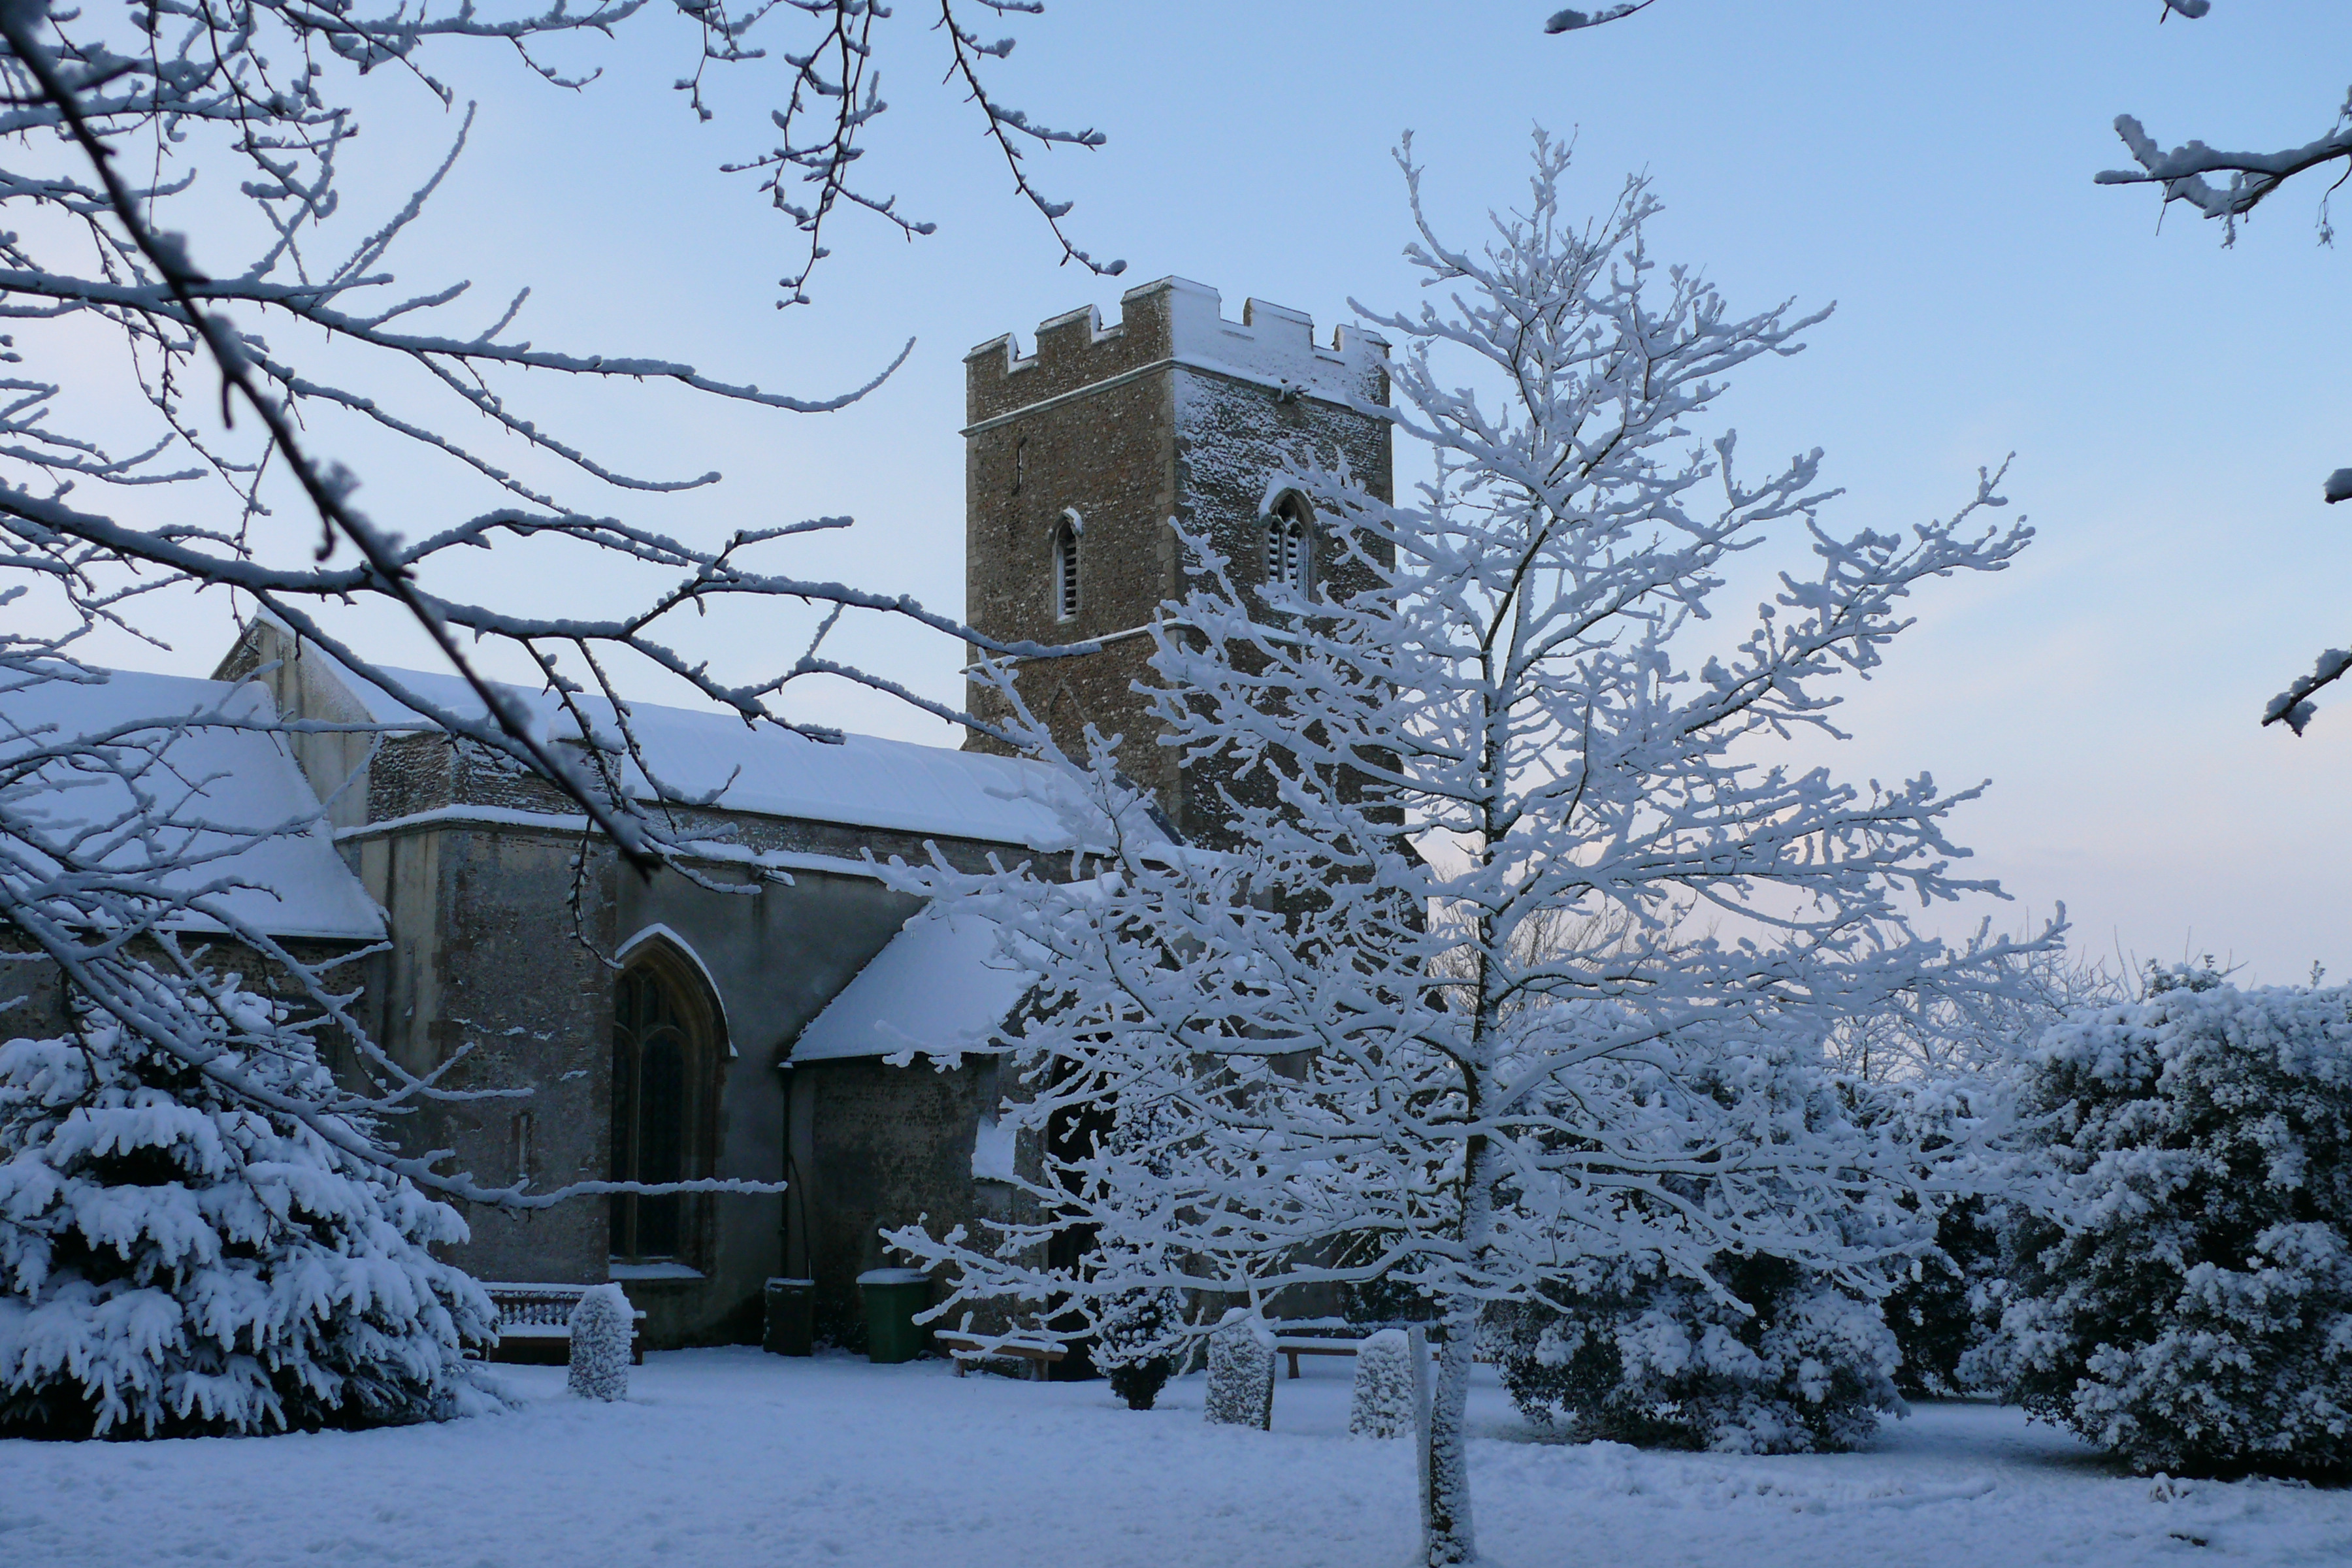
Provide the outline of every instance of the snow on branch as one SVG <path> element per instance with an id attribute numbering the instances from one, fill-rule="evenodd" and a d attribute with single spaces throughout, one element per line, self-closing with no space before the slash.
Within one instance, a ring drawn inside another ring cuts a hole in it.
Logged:
<path id="1" fill-rule="evenodd" d="M 2352 91 L 2348 91 L 2329 132 L 2300 145 L 2269 153 L 2220 151 L 2198 140 L 2165 151 L 2132 115 L 2119 115 L 2114 124 L 2138 167 L 2100 172 L 2095 178 L 2101 184 L 2159 184 L 2164 205 L 2179 201 L 2224 224 L 2224 245 L 2235 244 L 2238 221 L 2291 179 L 2317 167 L 2345 165 L 2322 195 L 2316 219 L 2322 244 L 2334 243 L 2328 205 L 2335 191 L 2352 176 Z M 2311 696 L 2346 675 L 2348 660 L 2341 649 L 2320 654 L 2312 673 L 2298 678 L 2265 705 L 2262 724 L 2285 723 L 2296 735 L 2302 734 L 2316 710 Z M 2352 497 L 2352 468 L 2338 468 L 2323 482 L 2323 499 L 2330 504 Z M 2195 19 L 2208 15 L 2208 0 L 2166 0 L 2166 13 Z M 2226 183 L 2215 185 L 2208 175 L 2228 175 Z"/>
<path id="2" fill-rule="evenodd" d="M 20 479 L 0 473 L 0 521 L 29 558 L 47 557 L 79 610 L 118 620 L 110 595 L 161 587 L 152 576 L 131 590 L 124 576 L 161 567 L 165 584 L 232 586 L 328 645 L 333 641 L 298 605 L 382 597 L 403 608 L 472 688 L 486 719 L 454 729 L 556 784 L 634 861 L 664 860 L 661 826 L 534 733 L 479 668 L 481 640 L 516 644 L 551 679 L 555 651 L 584 661 L 591 684 L 610 687 L 604 661 L 621 653 L 643 658 L 756 723 L 791 722 L 765 706 L 793 680 L 831 675 L 913 700 L 904 690 L 822 653 L 837 615 L 797 664 L 762 683 L 726 686 L 661 640 L 661 626 L 724 597 L 755 595 L 902 619 L 969 641 L 968 629 L 905 598 L 752 568 L 745 555 L 807 527 L 743 531 L 716 552 L 690 550 L 669 539 L 579 510 L 371 391 L 310 375 L 226 312 L 238 305 L 285 317 L 388 367 L 406 363 L 496 427 L 605 486 L 656 493 L 714 483 L 717 473 L 671 479 L 631 477 L 518 413 L 489 377 L 497 371 L 540 370 L 593 378 L 668 381 L 704 395 L 798 414 L 829 411 L 859 400 L 905 361 L 905 350 L 854 391 L 810 400 L 713 377 L 663 357 L 554 352 L 508 337 L 520 296 L 482 332 L 419 331 L 394 321 L 463 304 L 464 282 L 378 307 L 352 303 L 393 283 L 381 267 L 462 150 L 472 110 L 443 161 L 399 209 L 326 268 L 307 255 L 331 229 L 339 158 L 357 126 L 315 60 L 267 95 L 240 83 L 277 81 L 257 53 L 269 25 L 364 65 L 397 61 L 413 70 L 427 40 L 479 37 L 515 44 L 583 28 L 604 33 L 637 15 L 638 3 L 490 19 L 467 5 L 450 16 L 402 10 L 379 20 L 279 4 L 217 15 L 210 0 L 174 0 L 157 14 L 184 24 L 169 64 L 82 36 L 82 20 L 15 10 L 0 21 L 7 72 L 26 89 L 0 124 L 21 139 L 55 130 L 80 151 L 82 168 L 0 180 L 0 199 L 65 210 L 98 246 L 97 276 L 47 263 L 20 237 L 0 247 L 0 315 L 90 319 L 121 336 L 163 430 L 134 457 L 114 458 L 102 438 L 63 436 L 54 426 L 58 382 L 18 381 L 0 415 L 0 458 L 27 465 Z M 505 615 L 432 592 L 437 560 L 497 538 L 574 541 L 619 561 L 679 574 L 637 612 L 595 623 Z M 311 409 L 346 411 L 503 490 L 528 510 L 493 511 L 415 546 L 353 504 L 358 477 L 312 449 Z M 233 275 L 197 266 L 186 239 L 160 226 L 157 210 L 188 183 L 139 184 L 124 154 L 143 137 L 186 138 L 210 125 L 230 132 L 218 153 L 254 166 L 244 191 L 268 226 L 268 243 Z M 73 477 L 121 485 L 175 484 L 209 477 L 227 485 L 235 519 L 220 530 L 140 527 L 63 500 Z M 348 547 L 359 560 L 348 569 L 273 564 L 256 528 L 270 513 L 263 476 L 289 477 L 321 525 L 320 558 Z M 866 0 L 790 0 L 865 68 L 873 23 L 888 11 Z M 189 399 L 195 359 L 217 371 L 224 424 L 241 413 L 260 425 L 258 448 L 238 451 L 205 428 Z M 717 5 L 691 9 L 709 64 L 753 58 L 741 39 L 769 8 L 733 20 Z M 845 112 L 820 165 L 835 199 L 874 106 Z M 176 448 L 195 456 L 197 467 L 161 467 Z M 367 661 L 339 645 L 339 657 L 364 672 Z M 814 247 L 822 213 L 803 214 Z M 1099 142 L 1037 129 L 1039 139 Z M 990 117 L 1023 118 L 987 100 Z"/>
<path id="3" fill-rule="evenodd" d="M 789 711 L 808 679 L 847 679 L 954 721 L 964 715 L 833 656 L 844 626 L 879 618 L 1023 659 L 1072 651 L 986 638 L 900 595 L 791 573 L 782 552 L 845 518 L 751 525 L 708 547 L 608 508 L 718 481 L 719 474 L 641 475 L 539 424 L 511 395 L 526 372 L 607 384 L 649 382 L 782 415 L 815 416 L 856 403 L 906 360 L 886 345 L 861 385 L 807 397 L 708 373 L 673 354 L 540 347 L 518 330 L 529 289 L 478 310 L 463 276 L 404 288 L 394 263 L 467 145 L 473 104 L 428 172 L 386 210 L 364 218 L 344 208 L 343 172 L 357 147 L 356 78 L 380 69 L 454 107 L 434 59 L 472 47 L 520 59 L 520 90 L 585 87 L 539 54 L 681 17 L 702 71 L 759 60 L 755 29 L 803 28 L 788 107 L 788 163 L 823 193 L 793 219 L 817 258 L 830 214 L 846 205 L 924 233 L 853 180 L 880 102 L 872 68 L 888 8 L 871 0 L 709 1 L 313 5 L 306 0 L 155 0 L 129 9 L 58 10 L 31 0 L 0 7 L 1 317 L 36 328 L 0 342 L 0 963 L 48 976 L 73 1013 L 68 1039 L 32 1042 L 0 1075 L 1 1160 L 71 1133 L 46 1096 L 57 1047 L 90 1063 L 91 1094 L 162 1094 L 226 1126 L 249 1121 L 363 1188 L 413 1248 L 463 1234 L 439 1198 L 526 1209 L 601 1193 L 773 1191 L 769 1183 L 577 1183 L 547 1192 L 476 1179 L 440 1151 L 406 1149 L 387 1131 L 427 1102 L 514 1096 L 499 1086 L 460 1088 L 463 1048 L 426 1067 L 400 1062 L 362 1026 L 350 953 L 330 958 L 285 935 L 286 863 L 341 876 L 315 800 L 227 812 L 219 793 L 303 736 L 429 731 L 552 787 L 626 863 L 740 894 L 746 887 L 704 874 L 710 787 L 681 788 L 639 742 L 622 673 L 656 672 L 746 723 L 839 740 Z M 247 698 L 142 712 L 79 652 L 101 629 L 147 637 L 152 596 L 221 590 L 405 705 L 397 722 L 285 721 Z M 815 609 L 818 630 L 771 668 L 725 677 L 680 649 L 671 629 L 712 607 L 746 599 Z M 410 520 L 360 507 L 361 477 L 329 450 L 339 420 L 356 420 L 490 504 Z M 588 552 L 627 606 L 594 616 L 525 614 L 479 588 L 529 573 L 534 549 Z M 342 632 L 352 608 L 373 602 L 420 626 L 468 695 L 444 701 L 373 661 Z M 992 136 L 1094 147 L 1099 135 L 1050 131 L 981 90 L 982 59 L 949 0 L 940 15 Z M 454 414 L 544 460 L 560 481 L 527 477 L 457 431 Z M 487 673 L 499 652 L 539 673 L 547 700 L 532 703 Z M 482 1304 L 449 1297 L 455 1329 L 420 1355 L 452 1360 Z M 1067 258 L 1066 205 L 1043 197 L 1014 168 Z M 334 934 L 363 944 L 380 918 L 361 909 Z M 200 171 L 232 215 L 193 204 Z M 139 397 L 113 396 L 110 347 Z M 226 769 L 190 763 L 226 746 L 244 760 Z M 574 867 L 575 916 L 591 857 Z M 278 1420 L 259 1402 L 237 1420 Z"/>
<path id="4" fill-rule="evenodd" d="M 2137 169 L 2103 171 L 2094 177 L 2099 184 L 2160 184 L 2165 202 L 2183 201 L 2210 218 L 2223 219 L 2226 226 L 2225 242 L 2235 241 L 2235 219 L 2250 212 L 2287 180 L 2312 168 L 2352 158 L 2352 98 L 2338 111 L 2338 125 L 2326 135 L 2296 147 L 2266 153 L 2217 150 L 2198 140 L 2164 151 L 2132 115 L 2118 115 L 2114 126 L 2138 164 Z M 2217 188 L 2203 177 L 2210 174 L 2229 174 L 2229 183 Z M 2321 226 L 2323 238 L 2332 237 L 2323 205 Z"/>
<path id="5" fill-rule="evenodd" d="M 2139 167 L 2099 172 L 2095 183 L 2112 185 L 2154 184 L 2163 186 L 2163 203 L 2182 202 L 2224 223 L 2224 244 L 2235 243 L 2237 222 L 2288 180 L 2312 168 L 2352 158 L 2352 93 L 2348 93 L 2332 131 L 2302 145 L 2271 153 L 2218 151 L 2201 141 L 2191 141 L 2167 151 L 2149 135 L 2136 116 L 2119 115 L 2113 124 Z M 2210 0 L 2165 0 L 2160 22 L 2176 14 L 2193 21 L 2210 14 Z M 2318 219 L 2322 243 L 2333 242 L 2325 196 Z M 2217 187 L 2204 176 L 2229 174 L 2227 184 Z"/>
<path id="6" fill-rule="evenodd" d="M 1544 29 L 1547 34 L 1558 34 L 1593 27 L 1621 19 L 1646 8 L 1654 0 L 1622 0 L 1618 4 L 1611 5 L 1591 13 L 1570 9 L 1559 10 L 1547 19 Z"/>

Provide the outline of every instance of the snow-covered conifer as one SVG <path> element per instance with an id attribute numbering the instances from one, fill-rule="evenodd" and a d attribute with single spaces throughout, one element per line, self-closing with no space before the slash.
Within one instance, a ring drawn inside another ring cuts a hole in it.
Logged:
<path id="1" fill-rule="evenodd" d="M 1412 502 L 1393 505 L 1306 448 L 1266 485 L 1311 507 L 1323 570 L 1307 584 L 1272 581 L 1181 521 L 1190 577 L 1152 628 L 1156 721 L 1223 821 L 1213 845 L 1169 846 L 1102 735 L 1070 757 L 1001 680 L 1035 753 L 1066 763 L 1087 803 L 1069 821 L 1083 876 L 899 868 L 896 883 L 996 921 L 1008 956 L 1039 973 L 1034 1009 L 1000 1045 L 1023 1074 L 1004 1117 L 1035 1131 L 1134 1098 L 1169 1110 L 1162 1143 L 1047 1153 L 1024 1213 L 982 1236 L 894 1231 L 894 1247 L 958 1270 L 957 1297 L 1116 1294 L 1143 1281 L 1042 1268 L 1055 1233 L 1080 1226 L 1130 1258 L 1158 1247 L 1174 1269 L 1149 1280 L 1234 1301 L 1389 1278 L 1437 1301 L 1446 1325 L 1434 1373 L 1423 1513 L 1428 1563 L 1475 1561 L 1463 1436 L 1473 1339 L 1490 1307 L 1540 1300 L 1566 1259 L 1648 1257 L 1693 1278 L 1728 1256 L 1780 1255 L 1855 1290 L 1883 1289 L 1886 1262 L 1927 1243 L 1898 1201 L 1969 1186 L 1997 1120 L 1982 1106 L 1938 1121 L 1933 1144 L 1841 1111 L 1823 1050 L 1838 1019 L 1909 996 L 2014 984 L 2002 965 L 2032 942 L 1943 943 L 1913 931 L 1906 910 L 1993 889 L 1954 875 L 1948 819 L 1964 800 L 1925 777 L 1862 790 L 1771 754 L 1791 731 L 1834 737 L 1832 680 L 1877 668 L 1922 582 L 2005 566 L 2029 535 L 1986 526 L 1994 478 L 1954 517 L 1895 531 L 1831 532 L 1811 455 L 1753 480 L 1734 468 L 1732 437 L 1697 435 L 1726 378 L 1751 359 L 1795 352 L 1806 326 L 1786 308 L 1738 318 L 1694 271 L 1661 268 L 1643 235 L 1655 204 L 1640 180 L 1591 226 L 1561 211 L 1567 151 L 1538 136 L 1529 200 L 1477 254 L 1448 247 L 1424 221 L 1413 257 L 1432 286 L 1418 314 L 1373 318 L 1395 340 L 1396 427 L 1433 450 L 1433 475 Z M 1802 547 L 1743 635 L 1712 618 L 1732 559 L 1783 532 Z M 1675 1186 L 1694 1171 L 1709 1176 L 1703 1205 Z"/>
<path id="2" fill-rule="evenodd" d="M 616 1283 L 588 1288 L 574 1307 L 569 1320 L 568 1388 L 578 1397 L 612 1401 L 626 1398 L 631 1362 L 635 1316 L 624 1290 Z"/>
<path id="3" fill-rule="evenodd" d="M 490 1337 L 492 1310 L 478 1286 L 427 1250 L 466 1238 L 456 1211 L 321 1137 L 310 1122 L 225 1093 L 215 1079 L 110 1024 L 98 1021 L 78 1037 L 14 1039 L 0 1047 L 0 1435 L 152 1436 L 364 1426 L 441 1417 L 495 1405 L 461 1358 Z M 246 1080 L 320 1114 L 337 1092 L 300 1032 L 285 1027 L 275 1005 L 231 982 L 216 994 L 213 1047 Z"/>
<path id="4" fill-rule="evenodd" d="M 1349 1429 L 1350 1434 L 1388 1439 L 1410 1435 L 1413 1427 L 1413 1371 L 1411 1342 L 1404 1331 L 1391 1328 L 1379 1331 L 1366 1338 L 1358 1347 L 1352 1385 Z"/>
<path id="5" fill-rule="evenodd" d="M 1230 1310 L 1208 1338 L 1207 1363 L 1208 1378 L 1203 1415 L 1209 1423 L 1246 1426 L 1270 1430 L 1276 1360 L 1276 1339 L 1265 1320 L 1251 1309 L 1236 1308 Z"/>
<path id="6" fill-rule="evenodd" d="M 2162 975 L 2141 1000 L 2094 1009 L 2051 1031 L 2037 1052 L 2030 1104 L 2047 1120 L 2047 1152 L 2059 1169 L 2055 1196 L 2019 1226 L 2000 1336 L 1985 1360 L 2036 1415 L 2063 1423 L 2144 1471 L 2342 1474 L 2352 1470 L 2352 989 L 2239 989 L 2209 972 Z"/>
<path id="7" fill-rule="evenodd" d="M 1142 1287 L 1111 1299 L 1098 1309 L 1097 1343 L 1093 1359 L 1107 1373 L 1114 1393 L 1134 1411 L 1150 1410 L 1160 1390 L 1175 1373 L 1185 1341 L 1184 1301 L 1180 1292 L 1165 1288 Z"/>

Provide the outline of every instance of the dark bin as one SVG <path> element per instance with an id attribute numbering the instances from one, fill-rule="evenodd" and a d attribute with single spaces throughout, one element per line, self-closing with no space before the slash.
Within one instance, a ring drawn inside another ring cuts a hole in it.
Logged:
<path id="1" fill-rule="evenodd" d="M 793 1356 L 811 1356 L 814 1350 L 814 1279 L 771 1277 L 765 1283 L 765 1311 L 762 1347 L 767 1352 Z"/>
<path id="2" fill-rule="evenodd" d="M 877 1363 L 896 1363 L 914 1359 L 927 1347 L 929 1329 L 914 1322 L 915 1315 L 929 1307 L 931 1281 L 923 1270 L 909 1268 L 884 1268 L 867 1271 L 856 1277 L 865 1303 L 869 1361 Z"/>

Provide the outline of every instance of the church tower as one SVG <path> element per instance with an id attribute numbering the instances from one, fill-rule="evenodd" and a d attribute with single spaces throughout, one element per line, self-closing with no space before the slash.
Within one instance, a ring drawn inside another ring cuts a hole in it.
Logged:
<path id="1" fill-rule="evenodd" d="M 967 356 L 967 621 L 993 638 L 1046 643 L 1104 640 L 1101 653 L 1027 666 L 1021 689 L 1066 751 L 1082 756 L 1085 724 L 1118 735 L 1121 771 L 1150 789 L 1186 838 L 1213 843 L 1218 824 L 1190 798 L 1174 752 L 1162 746 L 1133 685 L 1150 677 L 1149 627 L 1160 604 L 1186 591 L 1174 521 L 1211 537 L 1245 586 L 1276 573 L 1309 577 L 1318 567 L 1315 518 L 1301 498 L 1268 492 L 1286 450 L 1310 449 L 1328 465 L 1340 460 L 1381 500 L 1392 500 L 1391 428 L 1353 403 L 1387 403 L 1386 343 L 1374 334 L 1339 329 L 1321 347 L 1307 315 L 1250 299 L 1238 324 L 1223 320 L 1217 290 L 1171 277 L 1125 292 L 1119 321 L 1108 327 L 1091 306 L 1041 323 L 1033 353 L 1023 358 L 1011 333 L 979 346 Z M 987 717 L 987 694 L 975 688 L 974 710 Z M 997 749 L 975 733 L 967 747 Z"/>

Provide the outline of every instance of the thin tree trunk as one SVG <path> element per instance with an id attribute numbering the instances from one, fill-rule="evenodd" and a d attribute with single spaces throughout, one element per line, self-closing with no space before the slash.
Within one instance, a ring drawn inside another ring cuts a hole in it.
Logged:
<path id="1" fill-rule="evenodd" d="M 1431 1568 L 1454 1568 L 1476 1563 L 1466 1451 L 1466 1403 L 1481 1303 L 1477 1298 L 1464 1291 L 1447 1300 L 1444 1340 L 1437 1354 L 1437 1373 L 1425 1430 L 1419 1436 L 1424 1447 L 1422 1493 L 1424 1563 Z M 1491 1152 L 1480 1144 L 1470 1152 L 1463 1200 L 1462 1234 L 1466 1251 L 1473 1258 L 1480 1256 L 1490 1239 L 1492 1220 Z"/>
<path id="2" fill-rule="evenodd" d="M 1466 1458 L 1466 1400 L 1477 1316 L 1476 1301 L 1458 1296 L 1448 1306 L 1445 1338 L 1438 1349 L 1435 1384 L 1424 1440 L 1426 1456 L 1423 1469 L 1423 1558 L 1429 1568 L 1455 1568 L 1476 1562 Z"/>

